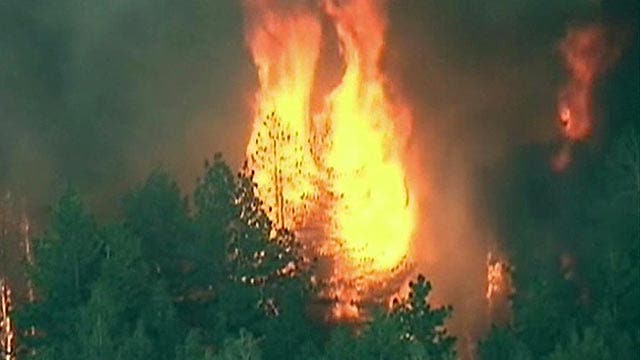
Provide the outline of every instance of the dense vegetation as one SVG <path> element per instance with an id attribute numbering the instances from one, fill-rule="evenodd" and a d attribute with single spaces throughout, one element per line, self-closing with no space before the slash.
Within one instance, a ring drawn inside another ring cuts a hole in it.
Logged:
<path id="1" fill-rule="evenodd" d="M 410 296 L 398 300 L 390 311 L 374 308 L 367 323 L 348 326 L 328 325 L 313 319 L 308 306 L 321 285 L 311 281 L 313 263 L 302 256 L 294 237 L 286 231 L 275 231 L 260 206 L 251 178 L 245 171 L 236 176 L 217 154 L 190 196 L 184 196 L 170 175 L 161 171 L 154 172 L 141 187 L 124 196 L 121 219 L 99 224 L 74 190 L 69 188 L 54 207 L 47 231 L 35 243 L 35 264 L 29 268 L 29 276 L 38 291 L 38 301 L 21 308 L 17 315 L 20 329 L 36 328 L 32 336 L 22 336 L 19 358 L 52 359 L 446 359 L 455 358 L 455 340 L 441 327 L 452 311 L 449 307 L 432 309 L 427 301 L 432 286 L 422 275 L 412 281 Z M 478 345 L 479 359 L 634 359 L 640 347 L 640 313 L 636 303 L 640 295 L 638 137 L 631 131 L 617 141 L 609 153 L 578 165 L 560 181 L 551 182 L 532 175 L 547 176 L 539 169 L 518 169 L 510 184 L 534 182 L 535 198 L 562 198 L 562 206 L 552 209 L 553 219 L 530 213 L 536 206 L 512 201 L 495 205 L 503 209 L 505 237 L 521 239 L 509 244 L 516 270 L 513 275 L 517 291 L 513 299 L 513 323 L 493 328 Z M 575 221 L 573 232 L 557 234 L 564 228 L 553 223 Z M 506 188 L 504 199 L 519 199 Z M 564 243 L 552 239 L 564 235 Z"/>
<path id="2" fill-rule="evenodd" d="M 35 244 L 35 264 L 29 272 L 38 293 L 38 301 L 25 307 L 19 314 L 20 329 L 36 328 L 35 335 L 23 337 L 21 358 L 50 359 L 284 359 L 451 359 L 454 355 L 454 341 L 441 326 L 450 313 L 450 308 L 432 309 L 427 301 L 431 286 L 422 275 L 412 282 L 410 295 L 397 301 L 391 311 L 375 310 L 371 320 L 354 328 L 327 325 L 311 320 L 307 304 L 318 288 L 310 280 L 311 262 L 302 257 L 293 236 L 285 231 L 276 232 L 262 210 L 249 174 L 235 175 L 218 155 L 206 168 L 191 198 L 184 198 L 174 180 L 165 172 L 154 172 L 142 187 L 131 192 L 123 199 L 123 219 L 104 224 L 98 224 L 74 190 L 70 189 L 63 195 L 53 210 L 48 230 Z"/>
<path id="3" fill-rule="evenodd" d="M 640 143 L 636 127 L 629 127 L 603 151 L 585 147 L 578 150 L 576 161 L 565 173 L 555 174 L 545 169 L 544 158 L 530 148 L 518 155 L 517 167 L 504 183 L 502 200 L 496 207 L 503 210 L 496 215 L 501 221 L 500 227 L 509 241 L 505 243 L 515 265 L 514 280 L 517 292 L 513 298 L 513 323 L 505 328 L 494 328 L 479 347 L 480 359 L 637 359 L 640 353 L 640 238 Z"/>

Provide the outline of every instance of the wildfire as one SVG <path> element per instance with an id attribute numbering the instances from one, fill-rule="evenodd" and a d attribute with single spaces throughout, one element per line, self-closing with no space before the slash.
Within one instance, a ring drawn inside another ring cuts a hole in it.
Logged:
<path id="1" fill-rule="evenodd" d="M 561 43 L 559 48 L 571 77 L 570 81 L 563 90 L 560 95 L 558 110 L 559 117 L 564 134 L 568 138 L 575 141 L 587 139 L 591 134 L 593 127 L 593 116 L 592 112 L 593 100 L 593 90 L 597 79 L 607 71 L 617 60 L 620 55 L 620 47 L 612 44 L 609 34 L 605 28 L 599 25 L 592 25 L 587 27 L 570 30 L 565 38 Z"/>
<path id="2" fill-rule="evenodd" d="M 0 279 L 0 349 L 2 352 L 2 360 L 15 360 L 15 332 L 11 318 L 11 312 L 12 308 L 11 299 L 11 291 L 5 279 Z"/>
<path id="3" fill-rule="evenodd" d="M 29 219 L 26 214 L 23 213 L 20 224 L 20 229 L 23 241 L 23 248 L 25 256 L 25 259 L 28 265 L 33 265 L 33 257 L 31 239 L 31 227 Z M 27 281 L 27 291 L 28 301 L 32 303 L 35 301 L 35 294 L 32 282 L 30 278 Z"/>
<path id="4" fill-rule="evenodd" d="M 600 25 L 591 25 L 586 27 L 570 29 L 560 44 L 559 49 L 570 76 L 569 82 L 564 86 L 559 95 L 557 112 L 560 126 L 563 136 L 568 140 L 568 144 L 578 141 L 585 141 L 591 136 L 594 127 L 593 102 L 593 92 L 598 79 L 617 61 L 621 53 L 620 41 L 613 37 L 613 32 Z M 553 167 L 557 172 L 567 167 L 571 159 L 570 145 L 565 144 L 552 162 Z"/>
<path id="5" fill-rule="evenodd" d="M 508 301 L 509 297 L 515 292 L 511 278 L 512 268 L 507 261 L 497 258 L 490 252 L 487 254 L 487 288 L 485 297 L 489 302 L 490 306 L 494 306 L 496 303 Z"/>
<path id="6" fill-rule="evenodd" d="M 378 68 L 379 59 L 383 48 L 385 23 L 380 2 L 362 0 L 349 2 L 342 7 L 327 1 L 326 11 L 334 21 L 346 66 L 341 84 L 329 96 L 326 113 L 322 115 L 329 122 L 330 134 L 330 145 L 325 160 L 329 168 L 334 169 L 333 191 L 341 195 L 337 202 L 333 219 L 337 237 L 344 240 L 346 251 L 352 261 L 364 261 L 372 269 L 379 271 L 388 271 L 399 265 L 408 253 L 414 222 L 404 167 L 400 155 L 397 124 L 409 122 L 405 113 L 398 112 L 387 99 L 384 88 L 384 80 Z"/>
<path id="7" fill-rule="evenodd" d="M 271 219 L 280 227 L 287 227 L 297 232 L 305 242 L 316 244 L 316 252 L 333 257 L 332 270 L 328 280 L 333 284 L 333 294 L 340 304 L 333 313 L 339 318 L 360 314 L 354 304 L 366 295 L 368 284 L 393 274 L 406 263 L 414 230 L 416 209 L 412 200 L 403 155 L 403 147 L 411 117 L 404 107 L 390 101 L 379 64 L 384 45 L 386 25 L 384 1 L 357 0 L 347 1 L 323 1 L 321 8 L 335 27 L 344 69 L 340 83 L 325 97 L 323 110 L 311 115 L 310 100 L 322 36 L 320 14 L 303 6 L 277 7 L 273 2 L 254 0 L 244 2 L 247 15 L 247 42 L 258 72 L 259 90 L 256 96 L 254 128 L 246 151 L 259 194 Z"/>
<path id="8" fill-rule="evenodd" d="M 289 12 L 272 10 L 267 1 L 245 1 L 248 16 L 247 39 L 253 60 L 258 70 L 259 90 L 256 95 L 254 128 L 247 149 L 248 156 L 260 196 L 267 206 L 267 212 L 273 221 L 280 227 L 294 228 L 300 225 L 299 217 L 306 198 L 315 192 L 312 181 L 317 169 L 311 157 L 309 115 L 310 102 L 315 66 L 318 58 L 321 34 L 320 22 L 316 17 L 302 9 L 293 9 Z"/>

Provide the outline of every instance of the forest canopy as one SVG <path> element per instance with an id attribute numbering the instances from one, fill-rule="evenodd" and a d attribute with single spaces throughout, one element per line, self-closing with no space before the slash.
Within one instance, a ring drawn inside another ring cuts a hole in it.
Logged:
<path id="1" fill-rule="evenodd" d="M 17 307 L 17 358 L 56 359 L 451 359 L 466 356 L 444 327 L 454 308 L 430 306 L 431 285 L 422 274 L 408 283 L 409 295 L 396 299 L 391 307 L 369 308 L 369 317 L 357 324 L 327 324 L 309 309 L 322 285 L 313 281 L 313 261 L 304 257 L 292 233 L 276 230 L 264 212 L 248 170 L 235 175 L 218 153 L 207 163 L 192 195 L 184 195 L 168 172 L 154 171 L 143 184 L 124 195 L 120 218 L 99 221 L 71 186 L 53 206 L 47 230 L 33 241 L 34 263 L 28 267 L 28 277 L 37 294 L 35 301 Z M 477 357 L 483 359 L 632 359 L 638 348 L 640 315 L 635 302 L 640 288 L 638 246 L 638 136 L 633 130 L 620 137 L 605 161 L 586 166 L 589 179 L 578 175 L 568 180 L 570 189 L 579 189 L 578 182 L 597 179 L 603 188 L 583 200 L 592 204 L 588 211 L 592 224 L 582 234 L 592 248 L 572 255 L 581 262 L 553 262 L 539 267 L 540 261 L 551 259 L 542 253 L 513 258 L 516 293 L 512 297 L 513 322 L 494 326 L 477 345 Z M 512 223 L 514 235 L 522 238 L 522 246 L 537 236 L 530 226 Z M 528 210 L 516 204 L 506 204 L 515 212 Z M 292 262 L 294 271 L 282 272 Z"/>

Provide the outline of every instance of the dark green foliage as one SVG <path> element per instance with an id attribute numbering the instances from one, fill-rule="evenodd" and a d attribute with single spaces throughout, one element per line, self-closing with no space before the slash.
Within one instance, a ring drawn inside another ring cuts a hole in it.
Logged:
<path id="1" fill-rule="evenodd" d="M 492 327 L 492 329 L 483 341 L 479 344 L 478 355 L 479 359 L 504 360 L 528 360 L 532 359 L 530 354 L 526 345 L 519 340 L 511 328 Z"/>
<path id="2" fill-rule="evenodd" d="M 411 289 L 408 298 L 394 303 L 392 313 L 393 316 L 397 317 L 402 325 L 402 329 L 406 338 L 411 342 L 416 342 L 422 344 L 428 357 L 434 359 L 444 359 L 453 358 L 455 338 L 447 334 L 444 324 L 445 320 L 451 315 L 452 307 L 447 307 L 432 309 L 428 301 L 428 297 L 432 287 L 423 275 L 419 275 L 415 281 L 411 281 L 409 285 Z"/>
<path id="3" fill-rule="evenodd" d="M 549 213 L 557 217 L 548 219 L 532 210 L 532 203 L 521 202 L 520 209 L 514 208 L 512 215 L 504 214 L 506 220 L 513 218 L 515 223 L 504 227 L 512 229 L 507 232 L 516 269 L 514 281 L 517 291 L 513 299 L 513 324 L 509 328 L 494 328 L 479 346 L 479 356 L 483 359 L 533 358 L 539 359 L 635 359 L 640 345 L 640 311 L 637 305 L 640 294 L 640 189 L 640 142 L 637 129 L 628 127 L 602 154 L 589 149 L 578 149 L 577 160 L 566 173 L 549 175 L 535 193 L 540 197 L 541 189 L 556 193 L 559 199 L 546 202 L 545 207 L 556 206 Z M 541 176 L 538 172 L 529 175 L 524 171 L 527 181 Z"/>
<path id="4" fill-rule="evenodd" d="M 143 260 L 140 249 L 140 241 L 123 227 L 115 227 L 106 230 L 105 242 L 108 250 L 103 261 L 100 275 L 95 284 L 89 301 L 80 310 L 80 318 L 76 327 L 79 359 L 117 359 L 135 356 L 139 358 L 172 359 L 175 344 L 183 338 L 184 334 L 177 320 L 174 308 L 162 282 L 154 279 L 147 265 Z"/>
<path id="5" fill-rule="evenodd" d="M 141 187 L 127 194 L 124 203 L 124 219 L 99 226 L 84 209 L 78 195 L 70 189 L 60 200 L 53 212 L 49 229 L 36 243 L 36 264 L 29 270 L 39 296 L 36 302 L 18 313 L 21 328 L 35 327 L 37 336 L 24 337 L 23 345 L 35 353 L 23 352 L 24 357 L 40 359 L 99 360 L 149 359 L 168 360 L 355 359 L 453 359 L 454 339 L 444 331 L 443 323 L 451 312 L 450 308 L 432 309 L 427 301 L 431 286 L 422 275 L 411 286 L 411 296 L 397 301 L 392 311 L 374 310 L 372 319 L 353 334 L 351 329 L 338 329 L 329 334 L 326 327 L 309 319 L 306 308 L 316 289 L 311 284 L 312 263 L 304 257 L 294 235 L 285 229 L 276 230 L 264 211 L 250 173 L 246 169 L 236 177 L 217 154 L 196 185 L 192 210 L 173 179 L 166 173 L 154 172 Z"/>
<path id="6" fill-rule="evenodd" d="M 195 245 L 189 255 L 194 263 L 194 270 L 191 278 L 196 284 L 202 287 L 210 286 L 212 282 L 219 281 L 224 276 L 222 265 L 225 261 L 227 254 L 226 249 L 232 222 L 236 218 L 237 210 L 235 203 L 236 180 L 231 170 L 223 160 L 220 154 L 215 154 L 213 164 L 206 163 L 203 177 L 199 179 L 193 195 L 193 199 L 195 211 L 194 218 L 196 228 Z"/>
<path id="7" fill-rule="evenodd" d="M 328 360 L 389 359 L 423 359 L 444 360 L 455 359 L 455 339 L 447 334 L 444 328 L 444 322 L 451 314 L 451 307 L 432 309 L 427 301 L 431 286 L 421 274 L 416 280 L 410 283 L 411 290 L 408 297 L 395 300 L 392 310 L 388 313 L 378 310 L 374 311 L 372 319 L 357 331 L 356 335 L 351 334 L 351 329 L 344 327 L 338 327 L 332 333 L 326 347 L 326 353 L 319 358 Z"/>
<path id="8" fill-rule="evenodd" d="M 194 329 L 190 331 L 185 339 L 183 344 L 179 344 L 176 349 L 175 360 L 199 360 L 212 359 L 211 353 L 206 351 L 203 342 L 202 335 L 199 331 Z"/>
<path id="9" fill-rule="evenodd" d="M 224 344 L 219 353 L 212 358 L 212 360 L 262 360 L 262 354 L 260 350 L 258 340 L 254 338 L 252 334 L 246 331 L 241 329 L 238 336 L 236 337 L 225 340 Z"/>
<path id="10" fill-rule="evenodd" d="M 43 340 L 33 344 L 43 358 L 67 358 L 77 350 L 69 343 L 74 337 L 74 326 L 79 320 L 81 306 L 85 304 L 91 296 L 94 284 L 99 276 L 99 270 L 104 256 L 104 244 L 93 217 L 87 213 L 77 193 L 69 188 L 61 198 L 53 210 L 49 230 L 40 238 L 34 242 L 35 265 L 29 269 L 31 279 L 43 301 L 30 305 L 20 314 L 18 320 L 22 327 L 26 329 L 36 324 L 39 333 L 44 335 Z"/>
<path id="11" fill-rule="evenodd" d="M 580 308 L 578 301 L 579 295 L 572 283 L 562 278 L 558 269 L 558 275 L 550 275 L 548 280 L 534 280 L 514 298 L 515 327 L 521 340 L 532 350 L 534 357 L 539 357 L 552 351 L 558 341 L 565 338 L 566 334 L 575 324 L 579 316 L 578 312 Z"/>
<path id="12" fill-rule="evenodd" d="M 144 323 L 139 321 L 132 335 L 122 341 L 121 345 L 118 350 L 117 360 L 123 360 L 127 359 L 132 360 L 144 360 L 153 358 L 154 350 L 153 345 L 146 332 Z"/>
<path id="13" fill-rule="evenodd" d="M 232 331 L 240 331 L 243 327 L 264 338 L 263 350 L 266 358 L 281 359 L 291 358 L 300 351 L 301 344 L 316 337 L 314 328 L 306 318 L 305 309 L 309 296 L 308 273 L 309 266 L 300 253 L 300 249 L 292 234 L 285 230 L 275 230 L 262 208 L 262 204 L 256 193 L 251 174 L 245 171 L 239 175 L 235 195 L 236 216 L 231 224 L 230 239 L 227 247 L 229 263 L 230 288 L 235 289 L 226 293 L 230 295 L 243 295 L 238 298 L 222 300 L 229 308 L 222 307 L 222 312 Z M 245 309 L 238 309 L 239 305 Z"/>
<path id="14" fill-rule="evenodd" d="M 572 333 L 569 341 L 566 345 L 557 347 L 546 359 L 549 360 L 575 360 L 590 359 L 607 360 L 614 359 L 611 354 L 607 346 L 603 337 L 592 328 L 586 328 L 583 335 L 579 336 L 576 332 Z"/>
<path id="15" fill-rule="evenodd" d="M 213 164 L 205 163 L 205 172 L 203 177 L 198 180 L 198 184 L 194 192 L 193 199 L 196 212 L 195 216 L 197 221 L 203 226 L 207 226 L 214 230 L 224 230 L 234 217 L 234 203 L 236 187 L 236 179 L 232 171 L 223 160 L 221 154 L 217 153 L 214 156 Z"/>
<path id="16" fill-rule="evenodd" d="M 125 222 L 132 232 L 141 239 L 141 251 L 145 261 L 156 275 L 169 283 L 174 296 L 182 290 L 181 274 L 185 265 L 186 259 L 185 249 L 188 249 L 192 236 L 186 201 L 182 197 L 175 181 L 165 172 L 156 171 L 150 175 L 144 186 L 126 195 L 124 201 Z"/>
<path id="17" fill-rule="evenodd" d="M 452 311 L 451 307 L 432 308 L 428 302 L 431 285 L 422 275 L 410 283 L 409 297 L 395 300 L 390 311 L 372 309 L 371 318 L 362 325 L 329 329 L 308 319 L 307 306 L 315 291 L 309 280 L 314 269 L 291 232 L 276 229 L 263 210 L 251 174 L 245 170 L 236 177 L 217 154 L 194 189 L 192 210 L 173 179 L 166 173 L 154 172 L 142 187 L 129 193 L 124 200 L 124 220 L 99 226 L 84 208 L 77 193 L 69 189 L 54 208 L 47 232 L 33 244 L 36 262 L 28 271 L 38 294 L 38 300 L 17 313 L 20 328 L 36 327 L 36 336 L 23 338 L 22 345 L 35 351 L 33 359 L 157 359 L 164 360 L 301 359 L 331 360 L 368 359 L 455 359 L 455 339 L 445 331 L 444 324 Z M 589 240 L 585 246 L 574 248 L 570 232 L 554 232 L 555 219 L 540 220 L 544 212 L 536 213 L 535 207 L 521 210 L 511 232 L 531 241 L 540 237 L 539 230 L 568 240 L 564 246 L 536 248 L 525 256 L 514 256 L 516 293 L 513 299 L 513 322 L 505 327 L 494 327 L 478 345 L 479 359 L 632 359 L 640 343 L 638 299 L 640 288 L 640 250 L 637 176 L 638 160 L 635 132 L 615 144 L 605 166 L 585 166 L 604 190 L 585 192 L 579 176 L 571 175 L 559 189 L 547 188 L 551 194 L 561 194 L 569 208 L 558 212 L 564 219 L 583 217 L 570 224 L 577 227 L 574 235 Z M 544 188 L 551 178 L 542 177 L 536 187 Z M 525 242 L 512 245 L 521 255 Z M 577 207 L 571 197 L 582 197 Z"/>

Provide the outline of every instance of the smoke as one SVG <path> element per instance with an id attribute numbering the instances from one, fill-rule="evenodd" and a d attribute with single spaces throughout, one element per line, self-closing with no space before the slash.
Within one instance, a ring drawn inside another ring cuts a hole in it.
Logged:
<path id="1" fill-rule="evenodd" d="M 623 49 L 623 36 L 620 30 L 609 28 L 601 24 L 591 24 L 586 26 L 570 28 L 558 47 L 571 80 L 561 88 L 559 95 L 557 110 L 562 134 L 567 140 L 552 161 L 552 167 L 557 171 L 565 170 L 571 162 L 571 145 L 575 142 L 588 140 L 594 131 L 595 123 L 594 91 L 598 81 L 615 63 L 619 58 Z"/>
<path id="2" fill-rule="evenodd" d="M 562 64 L 556 53 L 556 44 L 564 34 L 568 22 L 577 18 L 589 19 L 599 13 L 599 6 L 593 2 L 581 1 L 543 4 L 529 1 L 467 2 L 461 1 L 445 2 L 404 1 L 392 3 L 385 69 L 391 74 L 394 87 L 406 97 L 413 110 L 416 123 L 410 145 L 423 170 L 421 178 L 425 179 L 421 199 L 422 218 L 416 246 L 418 269 L 433 281 L 435 301 L 454 305 L 454 315 L 450 325 L 455 334 L 462 337 L 463 348 L 482 335 L 491 322 L 485 297 L 487 252 L 500 253 L 509 260 L 495 217 L 491 212 L 491 198 L 498 196 L 497 189 L 486 190 L 483 186 L 491 177 L 491 173 L 522 147 L 532 144 L 551 145 L 556 138 L 555 114 L 557 89 L 562 78 Z"/>
<path id="3" fill-rule="evenodd" d="M 68 182 L 80 187 L 90 200 L 105 209 L 115 208 L 117 195 L 160 165 L 168 168 L 188 191 L 201 170 L 203 159 L 221 149 L 234 167 L 242 162 L 250 133 L 257 76 L 244 43 L 242 6 L 239 1 L 63 0 L 50 2 L 0 1 L 0 186 L 22 193 L 36 206 L 48 204 Z M 556 48 L 571 21 L 597 19 L 606 1 L 577 0 L 557 2 L 506 0 L 489 2 L 400 0 L 389 2 L 389 18 L 382 67 L 389 80 L 390 93 L 400 93 L 412 110 L 414 122 L 407 149 L 412 156 L 420 179 L 419 194 L 422 215 L 416 247 L 418 269 L 433 280 L 436 301 L 454 304 L 453 328 L 461 336 L 477 337 L 487 325 L 484 296 L 486 253 L 501 249 L 500 232 L 487 204 L 497 191 L 487 193 L 481 188 L 489 172 L 518 149 L 529 144 L 552 144 L 557 140 L 556 113 L 557 90 L 565 82 L 563 65 Z M 321 98 L 340 81 L 340 59 L 336 41 L 321 44 L 314 98 Z M 637 84 L 630 83 L 629 99 L 637 95 Z M 300 2 L 279 1 L 284 10 Z M 628 11 L 615 10 L 609 16 L 627 16 Z M 626 115 L 633 120 L 638 108 Z M 329 25 L 326 36 L 335 38 Z"/>
<path id="4" fill-rule="evenodd" d="M 200 2 L 147 1 L 86 1 L 64 0 L 53 3 L 43 2 L 3 1 L 0 5 L 0 165 L 0 185 L 22 193 L 38 206 L 50 202 L 68 182 L 77 187 L 104 210 L 118 206 L 117 195 L 133 182 L 138 182 L 157 166 L 168 167 L 188 189 L 201 169 L 203 160 L 221 149 L 235 165 L 242 161 L 241 149 L 246 140 L 248 108 L 252 72 L 249 59 L 245 55 L 242 40 L 242 19 L 240 6 L 232 1 Z"/>
<path id="5" fill-rule="evenodd" d="M 559 103 L 559 115 L 565 136 L 573 140 L 587 139 L 591 134 L 593 128 L 592 101 L 592 94 L 596 79 L 612 66 L 619 57 L 621 51 L 620 46 L 613 41 L 603 26 L 599 25 L 591 25 L 586 27 L 570 29 L 566 36 L 560 44 L 559 48 L 566 66 L 571 75 L 571 81 L 565 87 L 561 93 Z"/>

